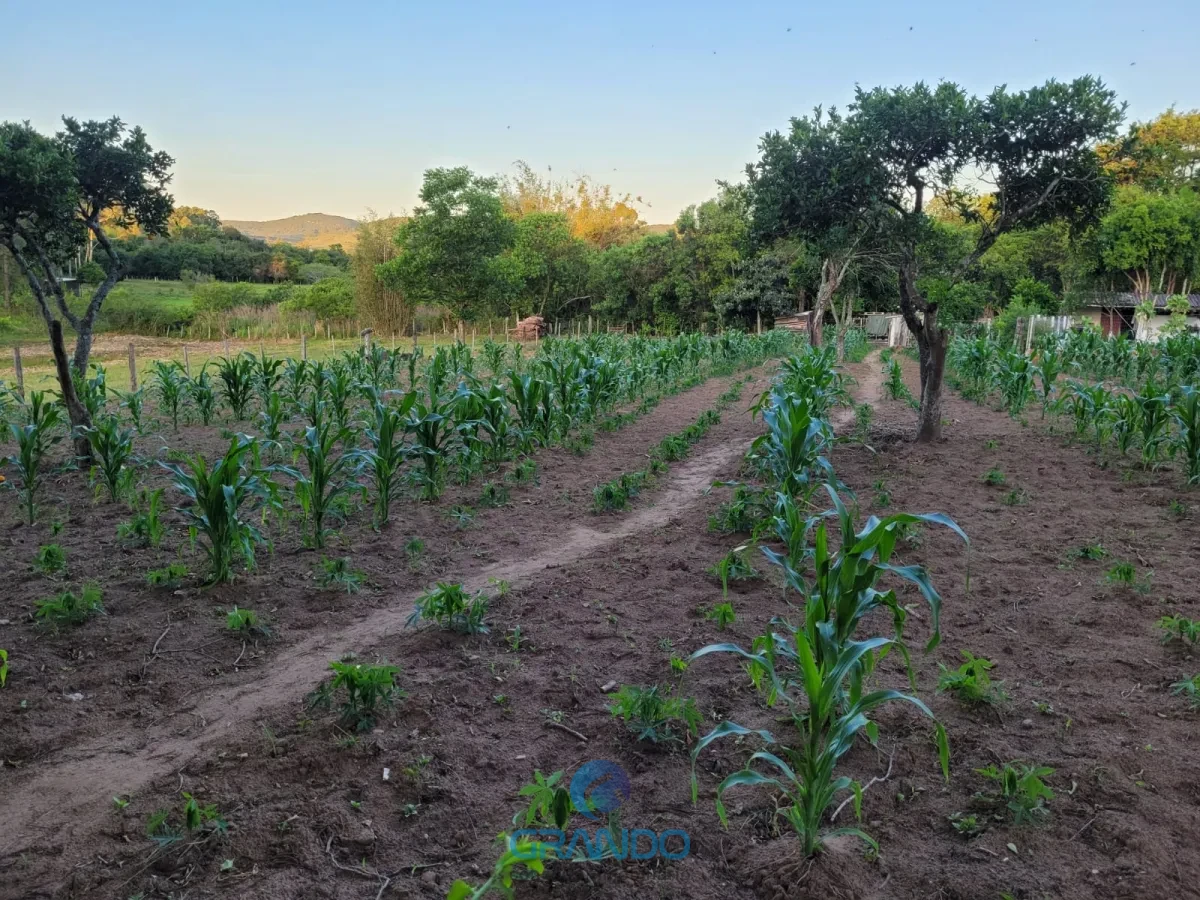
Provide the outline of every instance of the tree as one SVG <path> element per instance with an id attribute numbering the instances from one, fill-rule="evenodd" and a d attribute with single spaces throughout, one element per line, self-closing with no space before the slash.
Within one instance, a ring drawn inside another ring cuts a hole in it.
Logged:
<path id="1" fill-rule="evenodd" d="M 874 161 L 844 136 L 845 120 L 833 109 L 827 115 L 818 107 L 811 117 L 792 118 L 789 133 L 770 132 L 760 142 L 760 161 L 747 167 L 754 236 L 760 245 L 785 237 L 802 240 L 819 261 L 819 282 L 810 322 L 810 339 L 815 346 L 822 344 L 824 315 L 840 287 L 856 265 L 882 254 L 879 238 L 887 210 L 874 201 L 870 176 Z M 838 325 L 839 347 L 843 347 L 850 319 L 847 309 L 834 316 Z"/>
<path id="2" fill-rule="evenodd" d="M 1123 141 L 1104 144 L 1097 148 L 1106 169 L 1120 184 L 1141 186 L 1156 191 L 1170 191 L 1185 187 L 1200 189 L 1200 109 L 1178 114 L 1172 107 L 1150 123 L 1134 124 Z"/>
<path id="3" fill-rule="evenodd" d="M 381 282 L 390 289 L 403 292 L 410 301 L 444 304 L 458 317 L 471 320 L 488 308 L 495 292 L 491 260 L 512 244 L 513 223 L 505 216 L 497 179 L 477 176 L 464 166 L 451 169 L 439 168 L 426 171 L 420 197 L 422 204 L 398 230 L 394 238 L 401 252 L 393 259 L 378 266 L 377 271 Z"/>
<path id="4" fill-rule="evenodd" d="M 148 235 L 165 234 L 173 200 L 166 190 L 173 161 L 167 153 L 153 151 L 140 128 L 127 129 L 120 119 L 80 122 L 64 116 L 64 130 L 51 140 L 26 124 L 0 123 L 0 242 L 9 250 L 30 286 L 40 312 L 47 326 L 61 392 L 72 426 L 90 426 L 90 417 L 76 396 L 71 375 L 83 379 L 88 369 L 94 323 L 108 294 L 125 269 L 101 223 L 107 213 L 120 226 L 135 224 Z M 79 250 L 88 235 L 95 239 L 107 258 L 107 276 L 95 288 L 81 316 L 69 307 L 58 274 L 61 264 Z M 62 319 L 78 334 L 72 361 L 68 364 L 63 338 Z M 81 436 L 75 440 L 78 454 L 91 458 L 87 439 Z"/>
<path id="5" fill-rule="evenodd" d="M 969 250 L 957 261 L 952 280 L 961 280 L 1002 235 L 1061 220 L 1076 228 L 1094 220 L 1106 205 L 1111 184 L 1093 147 L 1100 141 L 1112 138 L 1125 110 L 1097 78 L 1086 76 L 1069 83 L 1052 82 L 1014 94 L 1001 86 L 984 99 L 970 97 L 955 84 L 943 83 L 932 89 L 921 82 L 911 88 L 858 90 L 847 117 L 845 136 L 854 149 L 846 157 L 855 164 L 854 176 L 868 180 L 876 203 L 893 211 L 891 234 L 897 249 L 901 311 L 919 346 L 921 384 L 918 441 L 934 441 L 941 437 L 941 395 L 949 333 L 939 318 L 939 303 L 921 293 L 918 249 L 932 225 L 925 203 L 936 196 L 955 208 L 976 233 Z M 982 206 L 970 181 L 990 186 L 991 202 Z"/>
<path id="6" fill-rule="evenodd" d="M 713 297 L 714 310 L 722 323 L 739 326 L 748 330 L 755 328 L 760 315 L 764 326 L 771 326 L 777 317 L 793 311 L 794 297 L 790 282 L 788 260 L 776 254 L 764 253 L 749 260 L 741 267 L 737 278 Z"/>
<path id="7" fill-rule="evenodd" d="M 615 195 L 610 186 L 595 183 L 585 174 L 573 180 L 556 180 L 549 176 L 543 177 L 524 161 L 516 161 L 516 175 L 505 179 L 501 187 L 501 197 L 507 215 L 516 220 L 533 213 L 560 213 L 565 215 L 571 235 L 600 250 L 631 242 L 639 236 L 642 224 L 633 204 L 641 200 L 628 194 Z"/>
<path id="8" fill-rule="evenodd" d="M 369 212 L 367 217 L 361 220 L 354 252 L 349 262 L 354 277 L 358 308 L 377 332 L 404 333 L 412 322 L 413 310 L 402 291 L 387 286 L 378 276 L 378 267 L 395 258 L 401 251 L 394 238 L 402 220 L 395 217 L 380 218 L 373 212 Z M 340 245 L 336 250 L 341 253 Z"/>
<path id="9" fill-rule="evenodd" d="M 1093 245 L 1097 254 L 1096 266 L 1099 273 L 1115 273 L 1125 278 L 1141 302 L 1152 293 L 1187 293 L 1189 284 L 1200 275 L 1200 196 L 1188 189 L 1166 194 L 1151 192 L 1131 184 L 1118 190 L 1111 210 L 1103 217 L 1094 233 Z"/>
<path id="10" fill-rule="evenodd" d="M 494 259 L 493 270 L 500 294 L 509 300 L 510 307 L 518 314 L 531 306 L 538 315 L 557 317 L 572 300 L 583 300 L 587 274 L 587 247 L 582 241 L 572 236 L 567 215 L 555 212 L 533 212 L 515 221 L 512 247 Z"/>

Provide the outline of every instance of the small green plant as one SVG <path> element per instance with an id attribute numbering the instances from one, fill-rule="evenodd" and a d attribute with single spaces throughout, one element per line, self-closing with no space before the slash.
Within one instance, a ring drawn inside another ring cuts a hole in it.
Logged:
<path id="1" fill-rule="evenodd" d="M 118 524 L 117 529 L 118 538 L 132 545 L 141 546 L 158 547 L 165 532 L 165 528 L 160 518 L 163 489 L 148 490 L 144 489 L 140 493 L 134 505 L 136 511 L 129 521 Z"/>
<path id="2" fill-rule="evenodd" d="M 571 815 L 573 807 L 569 791 L 561 783 L 564 773 L 561 769 L 547 776 L 535 769 L 533 782 L 525 784 L 518 792 L 518 797 L 526 799 L 526 807 L 514 814 L 513 823 L 522 822 L 522 827 L 527 829 L 536 824 L 549 828 L 564 829 Z"/>
<path id="3" fill-rule="evenodd" d="M 45 457 L 51 447 L 63 438 L 58 429 L 62 422 L 61 407 L 48 400 L 42 392 L 32 392 L 28 406 L 28 423 L 22 426 L 15 424 L 9 426 L 17 451 L 16 455 L 5 458 L 3 463 L 14 468 L 21 479 L 20 493 L 25 509 L 27 523 L 33 525 L 36 515 L 36 498 L 43 481 Z"/>
<path id="4" fill-rule="evenodd" d="M 447 511 L 447 515 L 454 524 L 457 530 L 461 530 L 468 527 L 473 523 L 475 515 L 474 509 L 468 506 L 461 504 L 455 504 Z"/>
<path id="5" fill-rule="evenodd" d="M 35 555 L 34 562 L 35 569 L 47 576 L 54 576 L 64 573 L 66 569 L 66 554 L 64 548 L 56 543 L 41 546 Z"/>
<path id="6" fill-rule="evenodd" d="M 157 360 L 152 363 L 155 390 L 158 396 L 158 407 L 169 414 L 174 432 L 178 431 L 179 413 L 185 397 L 187 379 L 182 367 L 178 362 Z"/>
<path id="7" fill-rule="evenodd" d="M 495 508 L 505 506 L 509 501 L 509 491 L 503 484 L 488 481 L 483 484 L 481 492 L 480 501 L 483 506 Z"/>
<path id="8" fill-rule="evenodd" d="M 1170 499 L 1168 506 L 1168 510 L 1171 516 L 1178 519 L 1181 519 L 1187 516 L 1188 508 L 1183 502 L 1177 499 Z"/>
<path id="9" fill-rule="evenodd" d="M 115 416 L 106 416 L 92 427 L 82 429 L 82 434 L 87 438 L 95 464 L 91 468 L 93 482 L 100 482 L 107 491 L 111 502 L 115 502 L 131 492 L 136 476 L 136 470 L 131 464 L 133 460 L 134 434 L 132 430 L 121 428 Z"/>
<path id="10" fill-rule="evenodd" d="M 593 487 L 593 507 L 596 512 L 622 510 L 627 507 L 630 495 L 620 481 L 611 481 Z"/>
<path id="11" fill-rule="evenodd" d="M 416 602 L 414 611 L 407 621 L 407 626 L 412 627 L 424 620 L 436 621 L 442 628 L 467 633 L 487 633 L 488 629 L 484 621 L 489 601 L 482 593 L 468 594 L 461 584 L 439 582 L 436 586 L 423 593 Z"/>
<path id="12" fill-rule="evenodd" d="M 653 743 L 683 744 L 695 736 L 702 719 L 693 699 L 674 696 L 663 692 L 657 685 L 646 688 L 638 686 L 623 685 L 615 696 L 609 708 L 612 715 L 623 720 L 639 741 L 649 741 Z"/>
<path id="13" fill-rule="evenodd" d="M 1006 505 L 1011 506 L 1018 506 L 1025 505 L 1028 501 L 1028 496 L 1024 490 L 1019 488 L 1013 488 L 1003 496 L 1001 502 Z"/>
<path id="14" fill-rule="evenodd" d="M 1137 574 L 1135 566 L 1131 563 L 1127 561 L 1122 561 L 1113 565 L 1105 574 L 1105 581 L 1111 585 L 1118 585 L 1132 587 L 1137 583 Z"/>
<path id="15" fill-rule="evenodd" d="M 0 648 L 0 689 L 5 686 L 9 672 L 9 654 L 7 650 Z"/>
<path id="16" fill-rule="evenodd" d="M 337 426 L 336 421 L 321 421 L 306 428 L 298 453 L 304 457 L 306 464 L 306 473 L 296 469 L 284 469 L 295 480 L 294 491 L 305 517 L 311 524 L 311 546 L 322 549 L 331 530 L 325 526 L 328 518 L 339 515 L 338 500 L 351 491 L 361 488 L 355 480 L 357 457 L 353 454 L 337 454 L 335 448 L 349 439 L 349 430 Z"/>
<path id="17" fill-rule="evenodd" d="M 103 613 L 102 592 L 98 585 L 90 583 L 83 587 L 78 595 L 70 591 L 65 591 L 52 598 L 45 598 L 35 601 L 34 617 L 38 624 L 53 630 L 57 630 L 65 626 L 79 626 L 97 614 Z"/>
<path id="18" fill-rule="evenodd" d="M 319 584 L 325 589 L 336 588 L 344 589 L 348 594 L 358 593 L 364 582 L 364 574 L 360 571 L 352 568 L 348 557 L 335 558 L 331 559 L 323 557 L 321 561 L 321 572 L 318 578 Z"/>
<path id="19" fill-rule="evenodd" d="M 272 636 L 269 628 L 262 623 L 258 615 L 254 610 L 240 608 L 235 605 L 226 614 L 226 629 L 244 637 L 253 638 L 268 638 Z"/>
<path id="20" fill-rule="evenodd" d="M 1003 486 L 1006 482 L 1006 476 L 1002 471 L 996 468 L 992 468 L 985 473 L 982 477 L 982 481 L 987 485 L 992 486 Z"/>
<path id="21" fill-rule="evenodd" d="M 1196 645 L 1200 640 L 1200 622 L 1178 615 L 1160 617 L 1157 623 L 1158 628 L 1163 631 L 1163 644 L 1173 640 Z"/>
<path id="22" fill-rule="evenodd" d="M 671 654 L 669 661 L 669 665 L 672 672 L 682 675 L 688 669 L 688 661 L 676 654 Z"/>
<path id="23" fill-rule="evenodd" d="M 869 436 L 873 417 L 873 407 L 867 403 L 863 403 L 855 406 L 855 436 L 859 443 L 865 445 Z"/>
<path id="24" fill-rule="evenodd" d="M 1200 673 L 1189 678 L 1178 681 L 1171 685 L 1171 694 L 1185 697 L 1188 701 L 1192 709 L 1200 708 Z"/>
<path id="25" fill-rule="evenodd" d="M 874 501 L 874 505 L 881 508 L 885 508 L 891 505 L 891 495 L 886 486 L 885 482 L 882 478 L 877 480 L 873 483 L 872 487 L 875 492 Z"/>
<path id="26" fill-rule="evenodd" d="M 1099 560 L 1105 558 L 1109 555 L 1108 551 L 1101 545 L 1097 543 L 1073 549 L 1070 554 L 1072 558 L 1084 560 Z"/>
<path id="27" fill-rule="evenodd" d="M 334 674 L 328 681 L 322 683 L 308 698 L 310 707 L 329 707 L 340 688 L 346 692 L 340 712 L 342 722 L 360 733 L 373 728 L 381 706 L 392 706 L 396 699 L 402 699 L 404 694 L 395 683 L 399 671 L 398 667 L 384 664 L 367 665 L 333 661 L 328 665 Z"/>
<path id="28" fill-rule="evenodd" d="M 1054 774 L 1055 769 L 1043 766 L 1030 766 L 1017 760 L 999 767 L 994 765 L 974 770 L 978 774 L 999 784 L 997 792 L 984 792 L 976 795 L 976 799 L 983 805 L 1006 806 L 1015 825 L 1020 825 L 1039 820 L 1047 816 L 1049 812 L 1044 805 L 1046 801 L 1053 799 L 1054 793 L 1044 782 L 1045 778 Z"/>
<path id="29" fill-rule="evenodd" d="M 975 837 L 983 831 L 983 827 L 980 824 L 976 815 L 970 815 L 959 812 L 955 812 L 949 818 L 950 825 L 958 835 L 967 838 Z"/>
<path id="30" fill-rule="evenodd" d="M 985 449 L 992 450 L 997 449 L 999 445 L 998 441 L 994 439 L 989 439 L 984 443 Z"/>
<path id="31" fill-rule="evenodd" d="M 994 663 L 986 658 L 976 657 L 969 651 L 963 650 L 961 654 L 965 661 L 959 668 L 953 670 L 940 663 L 938 665 L 940 673 L 937 688 L 938 692 L 951 692 L 962 702 L 969 705 L 986 704 L 998 704 L 1007 698 L 999 683 L 993 683 L 987 673 L 994 667 Z"/>
<path id="32" fill-rule="evenodd" d="M 735 612 L 733 606 L 728 602 L 722 602 L 711 607 L 705 614 L 705 618 L 716 623 L 718 630 L 723 631 L 731 624 L 735 622 Z"/>
<path id="33" fill-rule="evenodd" d="M 218 376 L 222 384 L 222 392 L 235 420 L 240 421 L 245 418 L 246 409 L 253 395 L 254 380 L 256 361 L 252 355 L 246 354 L 232 358 L 222 358 L 217 363 Z"/>
<path id="34" fill-rule="evenodd" d="M 736 548 L 727 554 L 707 571 L 719 579 L 722 585 L 722 596 L 727 598 L 729 582 L 733 580 L 746 580 L 758 578 L 759 574 L 752 566 L 746 558 L 747 546 L 743 545 Z"/>
<path id="35" fill-rule="evenodd" d="M 206 426 L 210 425 L 213 419 L 217 401 L 217 397 L 212 379 L 208 372 L 209 365 L 207 362 L 201 369 L 195 378 L 186 381 L 186 391 L 200 416 L 201 423 Z"/>
<path id="36" fill-rule="evenodd" d="M 188 570 L 185 564 L 177 562 L 163 568 L 149 570 L 146 574 L 146 580 L 149 585 L 155 587 L 175 587 L 187 576 Z"/>
<path id="37" fill-rule="evenodd" d="M 494 891 L 505 897 L 513 898 L 514 871 L 521 867 L 536 875 L 544 874 L 545 861 L 557 858 L 557 845 L 542 843 L 525 839 L 512 839 L 502 833 L 497 839 L 502 841 L 505 849 L 496 862 L 491 876 L 478 888 L 460 879 L 454 882 L 446 896 L 446 900 L 479 900 Z"/>
<path id="38" fill-rule="evenodd" d="M 405 554 L 407 558 L 409 568 L 413 570 L 420 568 L 425 548 L 425 544 L 423 540 L 418 537 L 414 537 L 407 542 L 404 547 Z"/>
<path id="39" fill-rule="evenodd" d="M 538 480 L 538 470 L 537 463 L 532 459 L 526 458 L 515 465 L 507 477 L 515 484 L 520 485 L 528 485 L 537 484 Z"/>
<path id="40" fill-rule="evenodd" d="M 708 519 L 708 530 L 726 533 L 753 533 L 768 512 L 768 505 L 762 492 L 749 485 L 736 484 L 731 499 L 719 505 L 717 511 Z"/>
<path id="41" fill-rule="evenodd" d="M 220 814 L 217 806 L 213 803 L 202 807 L 191 794 L 183 792 L 184 804 L 181 815 L 182 825 L 173 824 L 170 810 L 159 809 L 148 817 L 146 825 L 146 835 L 162 847 L 182 840 L 184 831 L 194 835 L 200 834 L 206 840 L 209 836 L 226 834 L 228 823 Z M 115 805 L 119 798 L 114 798 Z"/>

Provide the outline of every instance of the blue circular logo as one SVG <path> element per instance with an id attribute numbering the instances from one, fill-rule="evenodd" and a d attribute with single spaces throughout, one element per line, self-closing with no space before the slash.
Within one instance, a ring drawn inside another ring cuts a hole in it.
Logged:
<path id="1" fill-rule="evenodd" d="M 613 811 L 629 798 L 632 792 L 630 779 L 624 769 L 616 763 L 605 760 L 592 760 L 581 766 L 571 780 L 569 792 L 574 808 L 587 817 L 595 819 L 598 813 L 608 813 Z"/>

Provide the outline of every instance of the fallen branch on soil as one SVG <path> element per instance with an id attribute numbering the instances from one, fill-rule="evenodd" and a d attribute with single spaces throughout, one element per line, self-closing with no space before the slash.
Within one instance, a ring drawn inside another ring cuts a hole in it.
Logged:
<path id="1" fill-rule="evenodd" d="M 889 758 L 889 763 L 885 774 L 881 777 L 873 777 L 862 789 L 861 793 L 865 793 L 870 787 L 877 783 L 881 783 L 887 780 L 890 776 L 892 769 L 894 758 L 894 752 Z M 830 818 L 831 823 L 835 820 L 844 807 L 852 800 L 854 795 L 848 797 L 835 809 Z"/>
<path id="2" fill-rule="evenodd" d="M 573 736 L 582 742 L 587 743 L 589 739 L 581 733 L 569 727 L 557 722 L 550 720 L 544 720 L 544 726 L 551 728 L 555 728 Z"/>

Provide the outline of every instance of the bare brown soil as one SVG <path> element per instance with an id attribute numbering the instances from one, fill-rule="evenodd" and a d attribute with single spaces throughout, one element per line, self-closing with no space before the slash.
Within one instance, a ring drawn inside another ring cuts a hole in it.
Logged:
<path id="1" fill-rule="evenodd" d="M 372 587 L 355 597 L 321 590 L 310 575 L 318 557 L 285 532 L 258 572 L 220 590 L 151 591 L 141 574 L 187 551 L 178 528 L 161 551 L 125 550 L 113 536 L 119 512 L 83 501 L 81 474 L 64 475 L 52 490 L 71 510 L 63 535 L 73 583 L 92 576 L 105 586 L 108 615 L 60 636 L 38 635 L 24 619 L 33 600 L 54 590 L 28 567 L 49 529 L 24 527 L 11 501 L 0 514 L 7 542 L 0 645 L 11 650 L 12 675 L 0 695 L 0 897 L 441 897 L 456 876 L 482 881 L 498 853 L 493 837 L 511 826 L 518 791 L 535 770 L 569 772 L 588 759 L 614 759 L 631 774 L 634 794 L 620 812 L 627 827 L 687 829 L 692 845 L 687 860 L 552 865 L 544 878 L 518 885 L 518 897 L 746 898 L 1125 898 L 1198 896 L 1195 714 L 1166 688 L 1200 664 L 1158 640 L 1154 621 L 1170 611 L 1200 617 L 1192 588 L 1200 574 L 1194 518 L 1171 519 L 1166 504 L 1181 493 L 1175 473 L 1120 475 L 1033 421 L 1027 428 L 994 411 L 947 396 L 947 441 L 933 447 L 909 444 L 913 412 L 878 398 L 878 362 L 853 367 L 860 395 L 876 405 L 870 449 L 843 443 L 833 457 L 839 475 L 857 494 L 862 512 L 939 511 L 952 515 L 973 539 L 970 553 L 941 529 L 928 528 L 901 556 L 929 567 L 945 599 L 942 646 L 914 659 L 922 694 L 951 733 L 952 779 L 942 782 L 927 722 L 905 707 L 883 710 L 879 751 L 856 747 L 843 764 L 866 784 L 863 823 L 882 845 L 876 861 L 840 839 L 812 863 L 801 860 L 764 790 L 729 794 L 730 828 L 722 831 L 711 802 L 718 778 L 739 767 L 750 747 L 720 742 L 700 756 L 700 804 L 690 804 L 688 755 L 641 745 L 607 710 L 606 683 L 671 684 L 668 658 L 720 639 L 748 644 L 784 606 L 770 577 L 730 586 L 738 620 L 723 634 L 700 611 L 720 599 L 720 584 L 705 570 L 740 540 L 707 530 L 707 519 L 728 492 L 707 489 L 713 479 L 737 477 L 743 452 L 762 426 L 744 412 L 764 374 L 682 462 L 624 513 L 591 514 L 591 485 L 644 465 L 648 449 L 713 405 L 729 380 L 715 380 L 672 399 L 576 458 L 560 450 L 539 454 L 540 485 L 514 489 L 510 506 L 489 511 L 476 504 L 479 487 L 453 488 L 435 505 L 404 504 L 391 531 L 345 528 L 343 553 L 368 573 Z M 401 665 L 406 698 L 351 747 L 330 715 L 303 704 L 330 661 L 349 651 Z M 987 786 L 973 769 L 1014 758 L 1053 766 L 1051 816 L 1039 827 L 995 823 L 970 841 L 955 834 L 946 820 Z M 489 577 L 509 580 L 512 590 L 492 606 L 490 634 L 472 637 L 402 627 L 417 593 L 436 577 L 486 588 Z M 695 662 L 680 682 L 711 723 L 726 716 L 756 727 L 785 728 L 761 705 L 733 660 L 715 655 Z M 227 838 L 155 851 L 143 828 L 154 809 L 179 809 L 181 789 L 219 807 L 231 825 Z M 969 710 L 934 690 L 938 661 L 955 666 L 960 648 L 993 659 L 1009 699 L 998 707 Z M 280 637 L 247 648 L 223 630 L 223 611 L 235 602 L 268 614 Z M 1118 558 L 1153 574 L 1147 593 L 1103 584 L 1103 572 Z M 222 442 L 210 429 L 163 436 L 173 446 L 215 446 Z M 928 635 L 924 604 L 912 594 L 909 632 L 915 647 Z M 454 502 L 477 506 L 475 524 L 458 532 L 444 514 Z M 1112 557 L 1093 562 L 1070 558 L 1070 549 L 1099 542 Z M 411 568 L 402 548 L 413 535 L 426 541 L 426 557 Z M 980 476 L 994 466 L 1007 475 L 1004 488 L 986 486 Z M 526 643 L 512 653 L 505 633 L 517 625 Z M 880 678 L 902 687 L 901 671 L 889 662 Z M 1023 506 L 1000 502 L 1013 487 L 1025 492 Z M 587 740 L 546 724 L 552 717 Z"/>

